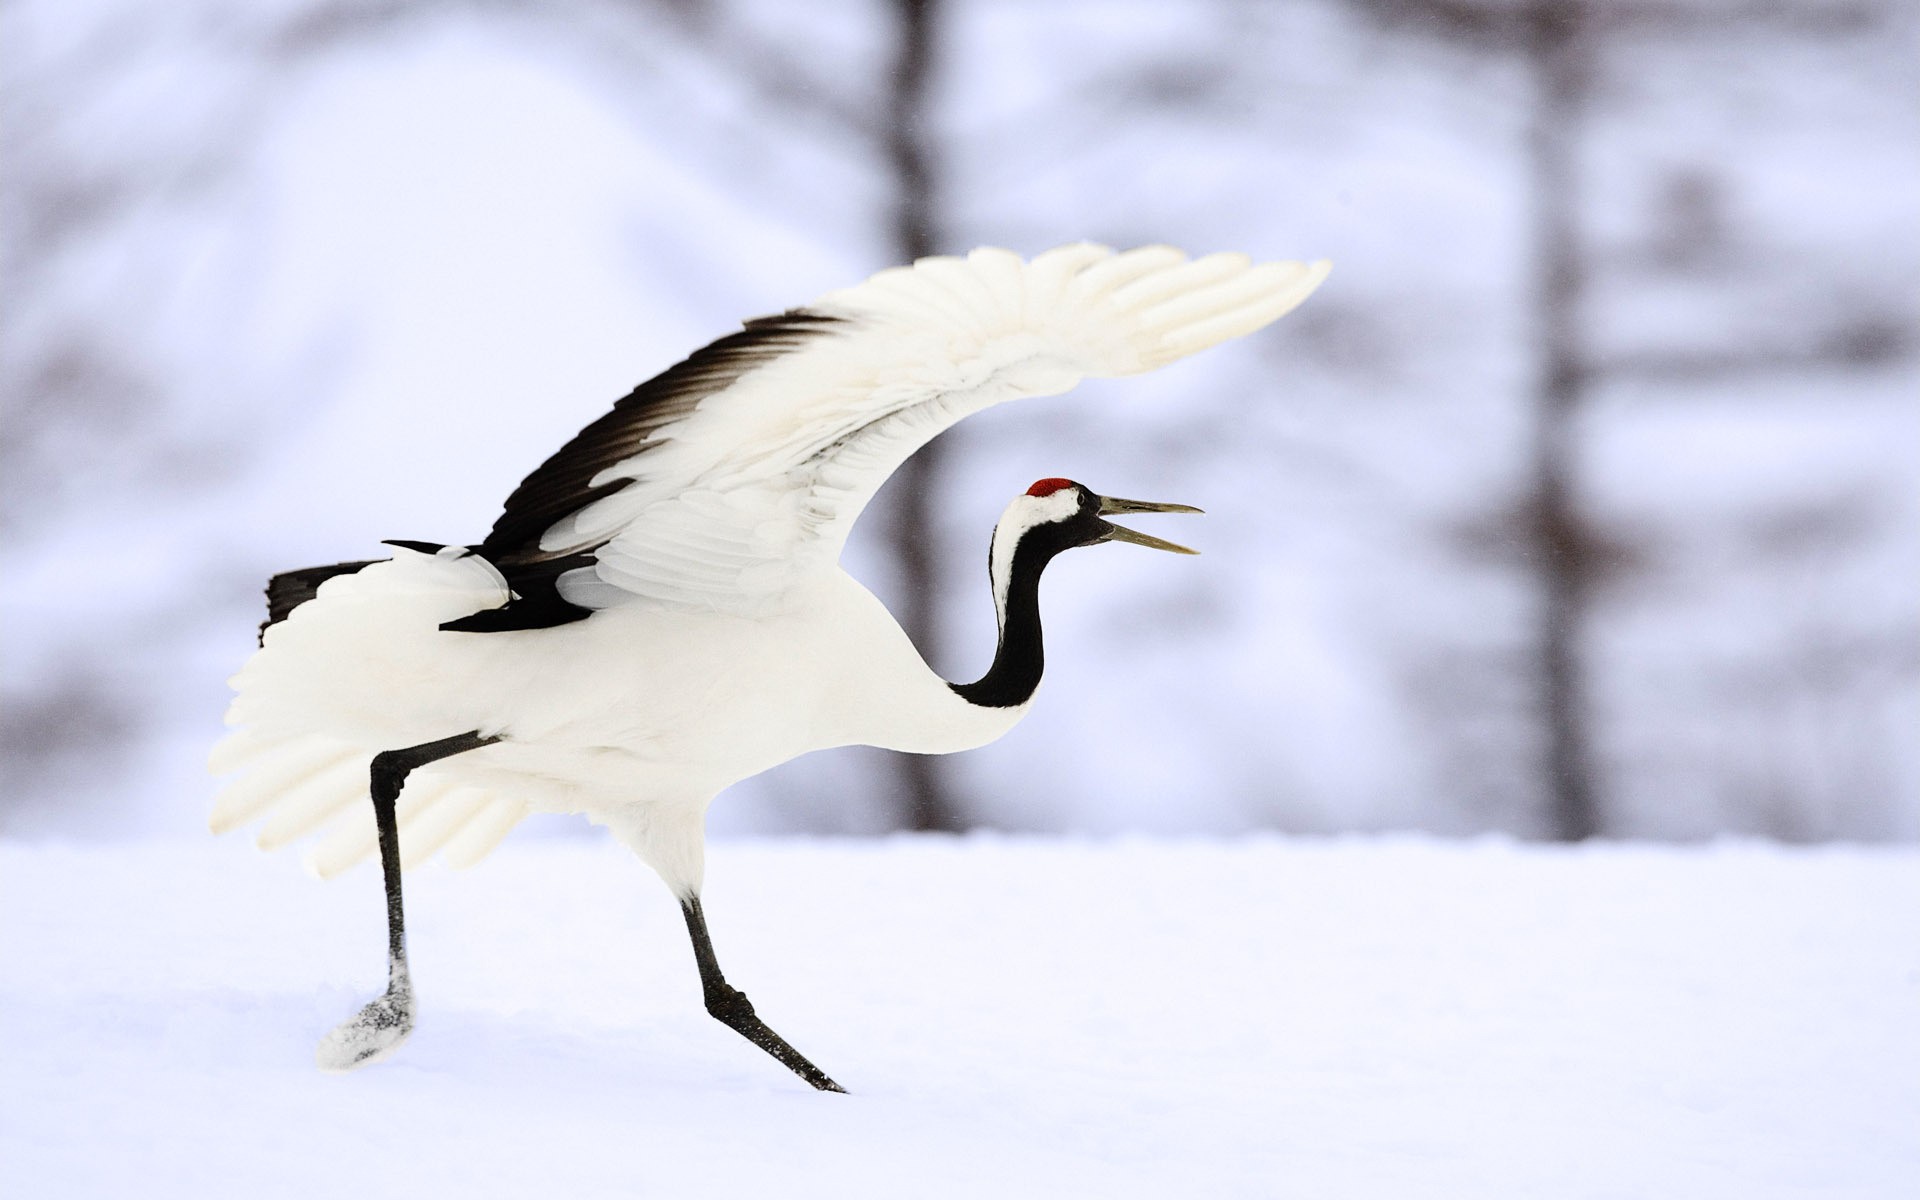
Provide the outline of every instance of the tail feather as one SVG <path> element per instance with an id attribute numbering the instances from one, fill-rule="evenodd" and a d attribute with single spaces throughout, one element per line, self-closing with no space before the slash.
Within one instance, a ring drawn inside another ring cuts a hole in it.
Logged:
<path id="1" fill-rule="evenodd" d="M 255 839 L 257 848 L 270 852 L 280 849 L 323 825 L 327 820 L 356 802 L 367 805 L 368 773 L 367 758 L 351 754 L 275 798 L 271 808 Z"/>
<path id="2" fill-rule="evenodd" d="M 378 836 L 368 792 L 371 751 L 338 740 L 304 736 L 275 740 L 243 730 L 233 732 L 216 748 L 211 761 L 217 768 L 242 771 L 217 794 L 209 823 L 216 835 L 259 821 L 255 842 L 262 851 L 275 851 L 314 833 L 321 836 L 304 860 L 321 878 L 332 878 L 357 863 L 377 856 Z M 415 867 L 437 853 L 451 865 L 466 867 L 485 857 L 526 814 L 525 805 L 463 782 L 442 769 L 426 768 L 408 777 L 395 810 L 403 868 Z"/>
<path id="3" fill-rule="evenodd" d="M 524 803 L 503 799 L 483 789 L 422 774 L 409 779 L 396 808 L 402 868 L 410 870 L 438 854 L 443 862 L 458 869 L 472 866 L 486 856 L 527 813 Z M 379 843 L 372 807 L 362 786 L 357 796 L 362 802 L 332 813 L 317 843 L 303 856 L 306 867 L 322 879 L 332 879 L 361 862 L 377 858 Z"/>
<path id="4" fill-rule="evenodd" d="M 489 803 L 463 825 L 448 841 L 441 853 L 450 866 L 460 868 L 472 866 L 491 852 L 526 814 L 525 803 L 495 796 L 490 798 Z"/>
<path id="5" fill-rule="evenodd" d="M 308 737 L 285 741 L 256 750 L 254 765 L 222 789 L 216 796 L 209 822 L 213 833 L 225 833 L 261 815 L 281 800 L 291 789 L 343 761 L 351 754 L 351 748 L 327 739 Z"/>
<path id="6" fill-rule="evenodd" d="M 401 843 L 403 868 L 409 868 L 426 860 L 444 848 L 450 840 L 491 802 L 488 793 L 478 788 L 455 786 L 437 798 L 437 803 L 417 814 L 414 820 L 403 828 Z"/>
<path id="7" fill-rule="evenodd" d="M 268 587 L 270 629 L 264 645 L 232 679 L 236 695 L 226 714 L 231 730 L 208 758 L 211 771 L 231 775 L 213 805 L 209 822 L 216 833 L 254 824 L 260 848 L 271 851 L 311 836 L 307 862 L 323 878 L 378 854 L 378 842 L 369 791 L 371 762 L 378 753 L 434 740 L 455 729 L 472 728 L 465 690 L 449 685 L 439 707 L 409 703 L 409 688 L 420 680 L 429 692 L 443 665 L 436 627 L 443 621 L 505 600 L 505 584 L 486 561 L 423 543 L 403 543 L 387 560 L 335 564 L 276 575 Z M 467 756 L 459 755 L 411 773 L 400 793 L 397 812 L 402 863 L 411 866 L 458 843 L 462 863 L 477 859 L 526 809 L 520 802 L 501 804 L 485 789 L 501 776 L 483 776 Z"/>
<path id="8" fill-rule="evenodd" d="M 268 618 L 260 627 L 260 640 L 264 642 L 265 630 L 286 619 L 296 607 L 314 598 L 321 584 L 337 576 L 356 573 L 378 560 L 365 560 L 305 568 L 273 575 L 266 586 Z"/>
<path id="9" fill-rule="evenodd" d="M 242 770 L 265 754 L 278 752 L 283 743 L 247 728 L 230 729 L 210 752 L 207 765 L 209 773 L 216 775 L 227 775 Z"/>
<path id="10" fill-rule="evenodd" d="M 332 879 L 358 863 L 374 855 L 378 846 L 378 837 L 369 802 L 366 811 L 345 813 L 328 827 L 320 842 L 307 853 L 304 860 L 308 868 L 321 879 Z"/>

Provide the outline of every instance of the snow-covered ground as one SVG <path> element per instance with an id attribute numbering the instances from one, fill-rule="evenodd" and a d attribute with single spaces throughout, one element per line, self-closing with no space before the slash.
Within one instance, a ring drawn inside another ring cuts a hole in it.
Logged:
<path id="1" fill-rule="evenodd" d="M 1412 840 L 1071 841 L 987 838 L 720 843 L 713 850 L 706 901 L 722 962 L 773 1025 L 852 1090 L 818 1095 L 705 1015 L 675 906 L 638 864 L 607 842 L 519 839 L 469 874 L 429 868 L 409 878 L 411 935 L 423 1020 L 396 1059 L 341 1078 L 313 1069 L 314 1042 L 378 987 L 383 940 L 377 875 L 365 868 L 328 887 L 237 842 L 74 847 L 0 843 L 1 1194 L 8 1196 L 713 1196 L 1888 1197 L 1920 1195 L 1920 850 L 1605 846 L 1573 850 Z"/>

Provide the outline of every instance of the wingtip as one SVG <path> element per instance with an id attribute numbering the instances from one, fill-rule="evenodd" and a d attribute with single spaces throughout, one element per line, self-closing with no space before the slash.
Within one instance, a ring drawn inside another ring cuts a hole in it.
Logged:
<path id="1" fill-rule="evenodd" d="M 1301 268 L 1301 274 L 1291 291 L 1292 297 L 1292 305 L 1296 306 L 1314 292 L 1330 275 L 1333 264 L 1329 258 L 1321 258 L 1308 262 L 1297 262 L 1292 264 Z"/>

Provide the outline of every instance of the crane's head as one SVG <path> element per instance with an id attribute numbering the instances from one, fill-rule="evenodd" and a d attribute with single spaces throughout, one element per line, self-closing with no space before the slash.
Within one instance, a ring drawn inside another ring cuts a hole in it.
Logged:
<path id="1" fill-rule="evenodd" d="M 988 564 L 1000 629 L 999 645 L 990 672 L 974 684 L 951 685 L 963 700 L 993 709 L 1025 706 L 1038 686 L 1043 662 L 1037 595 L 1040 576 L 1053 557 L 1067 549 L 1116 540 L 1177 553 L 1193 554 L 1197 551 L 1113 524 L 1106 517 L 1134 513 L 1199 513 L 1198 508 L 1104 497 L 1069 479 L 1043 478 L 1011 502 L 994 532 Z"/>
<path id="2" fill-rule="evenodd" d="M 1010 504 L 995 531 L 992 559 L 1010 568 L 1016 556 L 1026 557 L 1029 550 L 1038 551 L 1033 557 L 1038 566 L 1065 549 L 1111 541 L 1119 541 L 1177 553 L 1196 554 L 1192 549 L 1117 525 L 1105 519 L 1110 516 L 1144 513 L 1198 513 L 1203 510 L 1185 505 L 1146 502 L 1101 496 L 1081 484 L 1061 477 L 1039 480 Z"/>

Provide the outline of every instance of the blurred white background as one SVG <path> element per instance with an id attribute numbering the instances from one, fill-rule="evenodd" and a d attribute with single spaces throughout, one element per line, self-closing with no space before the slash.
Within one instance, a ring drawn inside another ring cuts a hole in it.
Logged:
<path id="1" fill-rule="evenodd" d="M 1074 239 L 1335 260 L 1331 282 L 1279 327 L 1162 372 L 976 418 L 884 493 L 862 530 L 853 565 L 914 627 L 937 668 L 970 679 L 991 655 L 986 539 L 1005 500 L 1043 475 L 1209 510 L 1173 534 L 1206 550 L 1190 562 L 1109 550 L 1063 560 L 1046 585 L 1050 676 L 1033 717 L 997 746 L 933 764 L 858 749 L 810 757 L 738 788 L 714 806 L 715 831 L 882 831 L 901 827 L 1184 832 L 1380 830 L 1696 838 L 1727 831 L 1796 840 L 1920 838 L 1920 12 L 1902 0 L 1315 0 L 1258 2 L 505 0 L 17 0 L 0 11 L 0 221 L 5 767 L 0 830 L 11 837 L 118 838 L 201 828 L 227 676 L 250 652 L 270 572 L 379 554 L 378 538 L 478 541 L 517 480 L 630 387 L 749 316 L 785 309 L 918 253 L 1000 244 L 1028 253 Z"/>

